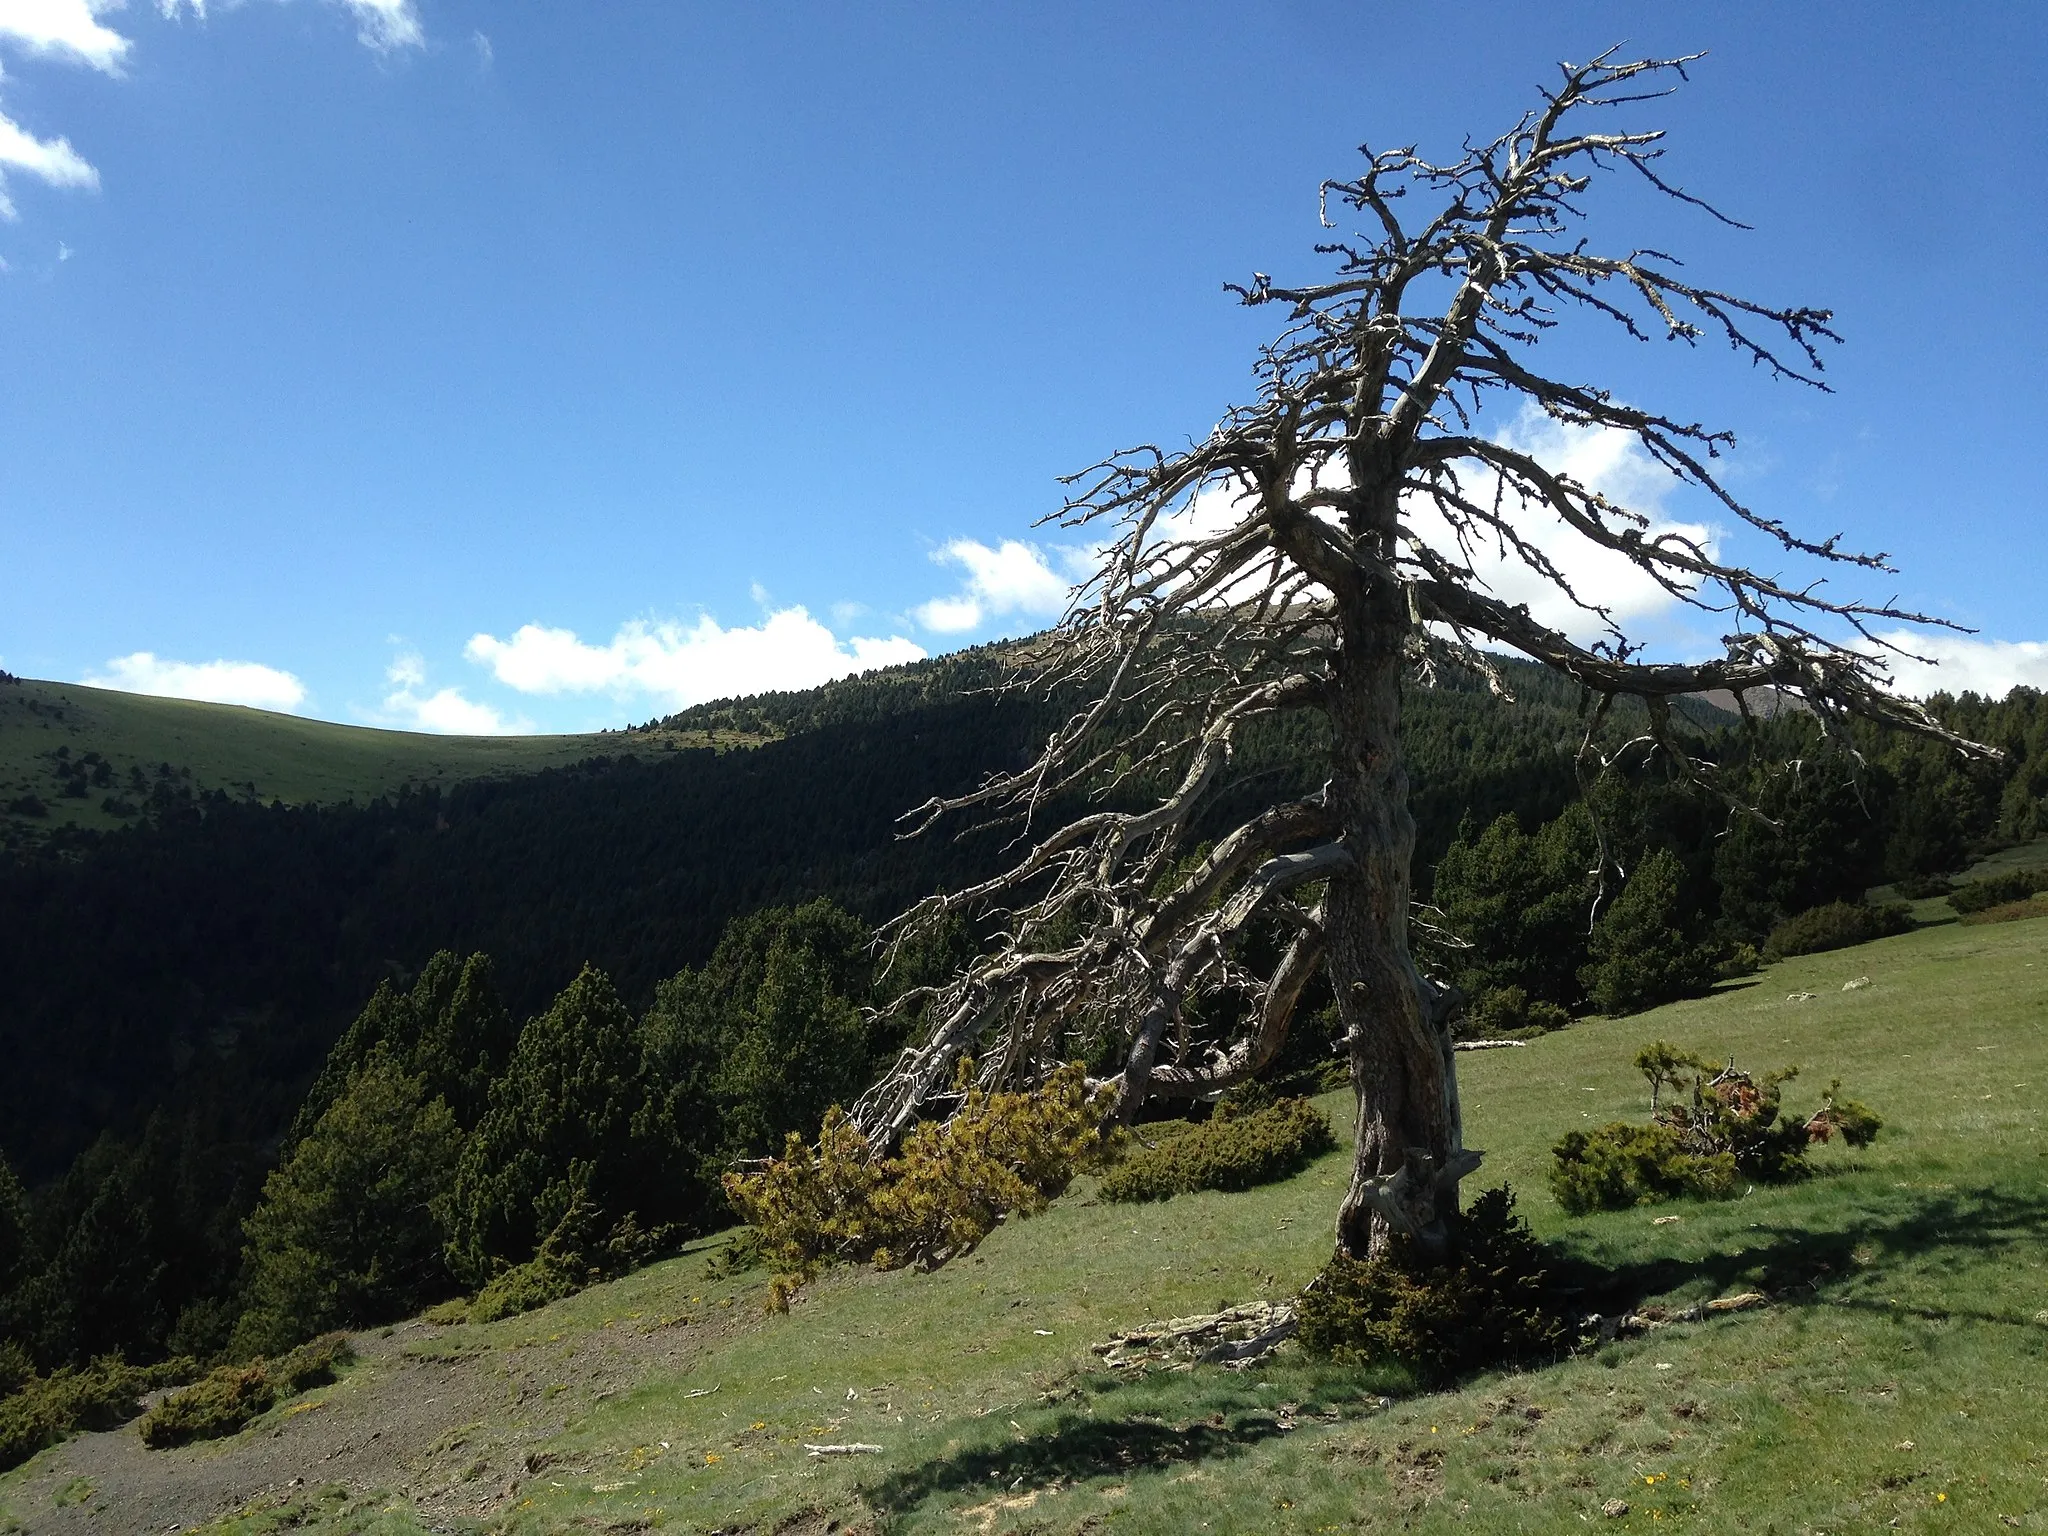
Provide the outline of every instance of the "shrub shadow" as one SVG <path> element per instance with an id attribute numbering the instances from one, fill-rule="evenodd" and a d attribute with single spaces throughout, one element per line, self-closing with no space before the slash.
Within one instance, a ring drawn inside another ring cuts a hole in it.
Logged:
<path id="1" fill-rule="evenodd" d="M 1611 1266 L 1559 1244 L 1559 1277 L 1583 1312 L 1624 1313 L 1647 1299 L 1706 1282 L 1718 1294 L 1736 1285 L 1755 1286 L 1780 1303 L 1821 1300 L 1824 1292 L 1862 1272 L 1906 1259 L 1941 1259 L 1949 1269 L 1994 1262 L 2019 1246 L 2042 1246 L 2048 1227 L 2048 1192 L 2013 1192 L 1987 1185 L 1946 1191 L 1888 1191 L 1835 1227 L 1817 1230 L 1781 1221 L 1755 1224 L 1737 1245 L 1704 1256 L 1665 1257 Z M 1964 1308 L 1898 1307 L 1888 1301 L 1845 1295 L 1825 1296 L 1829 1305 L 2006 1323 L 2032 1321 Z M 1856 1256 L 1874 1249 L 1877 1256 L 1869 1266 Z"/>
<path id="2" fill-rule="evenodd" d="M 1194 1463 L 1225 1457 L 1285 1432 L 1280 1419 L 1270 1411 L 1252 1411 L 1227 1419 L 1222 1413 L 1178 1427 L 1149 1416 L 1110 1418 L 1062 1415 L 1050 1429 L 1013 1442 L 967 1448 L 892 1475 L 862 1489 L 862 1496 L 876 1513 L 900 1516 L 939 1496 L 970 1491 L 1005 1492 L 1069 1485 L 1099 1476 L 1122 1474 L 1179 1463 Z"/>

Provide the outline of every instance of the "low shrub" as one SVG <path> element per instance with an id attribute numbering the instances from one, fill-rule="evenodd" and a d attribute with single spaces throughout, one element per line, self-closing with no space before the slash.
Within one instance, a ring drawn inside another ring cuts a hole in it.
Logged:
<path id="1" fill-rule="evenodd" d="M 1917 900 L 1949 895 L 1954 891 L 1955 885 L 1948 877 L 1938 874 L 1915 874 L 1903 877 L 1893 882 L 1893 888 L 1897 895 L 1908 900 Z"/>
<path id="2" fill-rule="evenodd" d="M 1572 1021 L 1569 1012 L 1559 1005 L 1539 999 L 1532 1001 L 1523 987 L 1512 985 L 1490 989 L 1466 1010 L 1464 1034 L 1467 1038 L 1509 1038 L 1550 1032 L 1564 1027 Z"/>
<path id="3" fill-rule="evenodd" d="M 1725 1153 L 1703 1156 L 1689 1150 L 1681 1133 L 1666 1124 L 1636 1125 L 1618 1121 L 1590 1131 L 1572 1130 L 1555 1146 L 1548 1184 L 1564 1211 L 1576 1215 L 1599 1209 L 1621 1209 L 1687 1195 L 1717 1199 L 1731 1193 L 1737 1178 L 1733 1157 Z"/>
<path id="4" fill-rule="evenodd" d="M 530 1312 L 574 1293 L 588 1283 L 586 1271 L 543 1245 L 542 1251 L 526 1263 L 504 1270 L 489 1281 L 465 1307 L 462 1320 L 480 1324 Z"/>
<path id="5" fill-rule="evenodd" d="M 85 1367 L 60 1369 L 45 1378 L 13 1370 L 14 1390 L 0 1400 L 0 1473 L 80 1430 L 113 1428 L 140 1413 L 139 1397 L 147 1391 L 191 1379 L 198 1367 L 187 1357 L 147 1367 L 129 1367 L 116 1356 L 98 1360 Z"/>
<path id="6" fill-rule="evenodd" d="M 2024 900 L 2048 889 L 2048 866 L 2016 870 L 1970 882 L 1955 888 L 1948 896 L 1949 905 L 1960 914 L 1970 914 Z"/>
<path id="7" fill-rule="evenodd" d="M 767 1260 L 758 1228 L 744 1227 L 739 1229 L 723 1244 L 708 1255 L 703 1262 L 702 1275 L 707 1280 L 729 1279 L 761 1268 Z"/>
<path id="8" fill-rule="evenodd" d="M 10 1396 L 34 1380 L 36 1373 L 31 1358 L 19 1344 L 11 1340 L 0 1340 L 0 1399 Z"/>
<path id="9" fill-rule="evenodd" d="M 761 1249 L 775 1268 L 767 1299 L 771 1309 L 784 1310 L 795 1291 L 831 1262 L 872 1262 L 882 1269 L 915 1265 L 932 1269 L 971 1250 L 1006 1217 L 1041 1212 L 1079 1173 L 1101 1165 L 1114 1153 L 1117 1138 L 1101 1133 L 1113 1089 L 1089 1094 L 1080 1062 L 1060 1069 L 1036 1092 L 989 1094 L 973 1085 L 973 1063 L 963 1060 L 957 1081 L 963 1103 L 950 1120 L 920 1124 L 905 1139 L 897 1156 L 883 1159 L 836 1106 L 828 1112 L 815 1150 L 791 1133 L 782 1155 L 751 1174 L 727 1173 L 723 1185 L 735 1209 L 758 1231 Z"/>
<path id="10" fill-rule="evenodd" d="M 1756 974 L 1763 964 L 1763 957 L 1754 945 L 1747 942 L 1738 942 L 1715 964 L 1715 973 L 1718 979 L 1731 980 Z"/>
<path id="11" fill-rule="evenodd" d="M 1798 1075 L 1794 1066 L 1758 1078 L 1658 1041 L 1641 1049 L 1635 1063 L 1650 1085 L 1653 1117 L 1648 1126 L 1617 1122 L 1589 1131 L 1570 1131 L 1554 1146 L 1549 1185 L 1562 1207 L 1571 1214 L 1630 1207 L 1683 1196 L 1718 1198 L 1730 1195 L 1741 1182 L 1784 1183 L 1806 1176 L 1809 1147 L 1839 1134 L 1849 1146 L 1866 1146 L 1881 1130 L 1882 1120 L 1867 1106 L 1842 1096 L 1838 1078 L 1823 1092 L 1821 1106 L 1804 1121 L 1782 1116 L 1782 1085 Z M 1659 1105 L 1666 1089 L 1678 1091 L 1672 1102 Z"/>
<path id="12" fill-rule="evenodd" d="M 275 1359 L 219 1367 L 190 1386 L 166 1399 L 143 1418 L 139 1428 L 144 1444 L 156 1450 L 234 1434 L 280 1401 L 336 1379 L 337 1371 L 355 1358 L 345 1335 L 334 1332 L 304 1344 Z"/>
<path id="13" fill-rule="evenodd" d="M 2048 892 L 2043 892 L 2022 900 L 2010 902 L 1962 915 L 1958 921 L 1968 924 L 1983 924 L 2022 920 L 2035 917 L 2048 916 Z"/>
<path id="14" fill-rule="evenodd" d="M 1837 901 L 1796 914 L 1777 925 L 1766 940 L 1765 956 L 1774 959 L 1827 951 L 1905 932 L 1913 926 L 1909 907 L 1904 903 L 1889 903 L 1878 906 Z"/>
<path id="15" fill-rule="evenodd" d="M 608 1227 L 579 1184 L 571 1194 L 569 1206 L 530 1260 L 495 1273 L 474 1297 L 463 1303 L 444 1303 L 438 1320 L 482 1324 L 532 1311 L 593 1284 L 644 1265 L 674 1243 L 676 1228 L 666 1226 L 643 1230 L 631 1213 Z"/>
<path id="16" fill-rule="evenodd" d="M 1404 1239 L 1396 1239 L 1385 1257 L 1367 1261 L 1335 1257 L 1300 1296 L 1298 1337 L 1306 1353 L 1345 1365 L 1400 1364 L 1431 1385 L 1472 1371 L 1507 1364 L 1535 1364 L 1555 1357 L 1568 1338 L 1562 1298 L 1552 1289 L 1547 1252 L 1514 1211 L 1514 1196 L 1505 1187 L 1486 1191 L 1451 1223 L 1447 1258 L 1432 1264 Z"/>
<path id="17" fill-rule="evenodd" d="M 1208 1121 L 1159 1127 L 1153 1145 L 1134 1148 L 1103 1177 L 1100 1194 L 1106 1200 L 1128 1202 L 1159 1200 L 1200 1190 L 1239 1191 L 1290 1176 L 1336 1143 L 1328 1116 L 1306 1099 L 1294 1098 L 1245 1113 L 1232 1113 L 1225 1105 Z"/>

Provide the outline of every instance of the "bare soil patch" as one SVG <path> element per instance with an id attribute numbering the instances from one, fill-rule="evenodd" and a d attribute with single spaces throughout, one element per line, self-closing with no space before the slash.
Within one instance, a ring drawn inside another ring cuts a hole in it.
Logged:
<path id="1" fill-rule="evenodd" d="M 491 1516 L 519 1498 L 524 1488 L 575 1473 L 577 1466 L 549 1450 L 549 1442 L 597 1404 L 625 1389 L 689 1373 L 708 1349 L 753 1323 L 748 1308 L 710 1308 L 686 1322 L 651 1317 L 556 1332 L 547 1326 L 548 1310 L 495 1328 L 439 1327 L 418 1321 L 352 1336 L 359 1362 L 338 1382 L 282 1404 L 235 1437 L 163 1451 L 144 1448 L 134 1425 L 76 1437 L 40 1457 L 0 1497 L 0 1531 L 148 1536 L 200 1526 L 249 1508 L 300 1498 L 410 1506 L 431 1526 L 450 1527 Z"/>

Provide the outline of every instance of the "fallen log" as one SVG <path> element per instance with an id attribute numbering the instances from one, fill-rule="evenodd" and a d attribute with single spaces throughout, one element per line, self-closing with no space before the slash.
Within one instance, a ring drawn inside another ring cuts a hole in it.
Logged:
<path id="1" fill-rule="evenodd" d="M 1751 1291 L 1728 1297 L 1715 1299 L 1673 1311 L 1654 1306 L 1624 1314 L 1590 1314 L 1581 1323 L 1583 1333 L 1596 1336 L 1603 1342 L 1656 1330 L 1679 1322 L 1699 1322 L 1716 1315 L 1749 1310 L 1767 1305 L 1770 1299 L 1764 1292 Z"/>
<path id="2" fill-rule="evenodd" d="M 1113 1370 L 1169 1369 L 1184 1370 L 1209 1362 L 1240 1370 L 1265 1360 L 1297 1330 L 1295 1307 L 1289 1302 L 1259 1302 L 1231 1308 L 1217 1313 L 1148 1323 L 1090 1347 Z"/>

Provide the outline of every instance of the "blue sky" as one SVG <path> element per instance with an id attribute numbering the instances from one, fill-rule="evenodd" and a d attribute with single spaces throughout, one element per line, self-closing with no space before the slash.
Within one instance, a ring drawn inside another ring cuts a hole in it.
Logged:
<path id="1" fill-rule="evenodd" d="M 1346 172 L 1361 141 L 1441 149 L 1507 127 L 1560 57 L 1710 49 L 1688 89 L 1662 107 L 1674 177 L 1756 227 L 1742 235 L 1614 184 L 1596 201 L 1595 237 L 1676 249 L 1715 285 L 1839 312 L 1831 396 L 1768 382 L 1717 348 L 1625 347 L 1594 331 L 1545 344 L 1551 366 L 1741 434 L 1730 475 L 1750 502 L 1803 528 L 1891 551 L 1901 576 L 1858 588 L 1980 628 L 1902 686 L 2048 684 L 2042 284 L 2048 6 L 2016 5 L 939 5 L 538 4 L 503 0 L 0 0 L 0 665 L 18 673 L 284 706 L 328 718 L 444 729 L 587 729 L 1041 626 L 1081 557 L 1030 526 L 1057 502 L 1056 476 L 1128 443 L 1196 437 L 1236 398 L 1270 316 L 1233 306 L 1223 280 L 1313 274 L 1317 181 Z"/>

